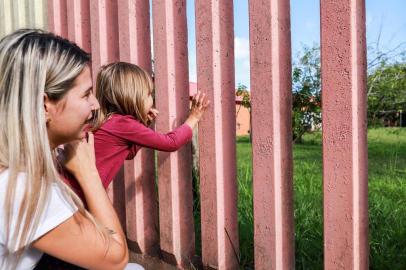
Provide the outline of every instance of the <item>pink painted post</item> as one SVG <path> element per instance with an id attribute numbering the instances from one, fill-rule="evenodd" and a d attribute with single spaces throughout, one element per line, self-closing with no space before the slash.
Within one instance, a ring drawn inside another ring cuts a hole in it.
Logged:
<path id="1" fill-rule="evenodd" d="M 324 223 L 324 269 L 368 269 L 368 214 L 367 191 L 367 149 L 366 92 L 366 52 L 365 29 L 365 0 L 321 0 L 321 59 L 322 81 L 323 135 Z"/>
<path id="2" fill-rule="evenodd" d="M 111 62 L 119 60 L 118 29 L 118 17 L 117 0 L 90 0 L 90 14 L 91 36 L 92 72 L 95 87 L 95 81 L 99 67 Z M 108 189 L 108 193 L 119 216 L 123 228 L 126 228 L 125 209 L 125 200 L 122 199 L 125 197 L 124 174 L 123 167 Z"/>
<path id="3" fill-rule="evenodd" d="M 182 124 L 187 117 L 189 109 L 188 60 L 187 41 L 186 8 L 186 0 L 157 0 L 152 2 L 153 6 L 153 24 L 154 36 L 156 104 L 161 116 L 157 117 L 156 127 L 159 132 L 167 132 Z M 191 147 L 190 143 L 173 153 L 158 152 L 158 172 L 160 232 L 160 239 L 161 249 L 165 260 L 183 267 L 190 267 L 190 262 L 194 253 L 194 238 L 192 180 L 191 171 Z"/>
<path id="4" fill-rule="evenodd" d="M 92 63 L 93 71 L 92 71 L 93 79 L 95 81 L 98 70 L 102 65 L 119 60 L 118 29 L 117 0 L 90 0 L 90 13 L 91 35 Z"/>
<path id="5" fill-rule="evenodd" d="M 143 148 L 137 154 L 134 160 L 126 161 L 124 166 L 125 176 L 126 197 L 127 242 L 131 251 L 150 255 L 156 255 L 159 250 L 158 211 L 157 210 L 155 186 L 155 181 L 154 150 Z M 118 2 L 118 17 L 119 37 L 120 61 L 130 62 L 138 65 L 151 73 L 151 48 L 150 27 L 149 0 L 136 1 L 126 0 Z"/>
<path id="6" fill-rule="evenodd" d="M 67 5 L 66 0 L 48 0 L 47 13 L 48 11 L 48 30 L 56 34 L 66 38 L 68 34 L 67 27 Z"/>
<path id="7" fill-rule="evenodd" d="M 254 224 L 255 269 L 294 269 L 293 183 L 292 163 L 292 131 L 291 110 L 292 106 L 291 65 L 290 14 L 289 0 L 253 0 L 249 2 L 251 70 L 252 140 L 253 162 Z"/>
<path id="8" fill-rule="evenodd" d="M 90 22 L 90 10 L 89 1 L 75 0 L 68 0 L 67 3 L 67 18 L 68 38 L 73 41 L 79 46 L 85 50 L 85 51 L 89 52 L 91 51 Z"/>
<path id="9" fill-rule="evenodd" d="M 198 89 L 208 94 L 211 104 L 199 126 L 200 174 L 201 216 L 202 236 L 202 256 L 203 264 L 206 268 L 223 269 L 238 269 L 238 262 L 239 244 L 238 237 L 237 204 L 235 125 L 235 95 L 234 62 L 233 5 L 231 1 L 205 0 L 195 0 L 196 12 L 197 72 Z"/>

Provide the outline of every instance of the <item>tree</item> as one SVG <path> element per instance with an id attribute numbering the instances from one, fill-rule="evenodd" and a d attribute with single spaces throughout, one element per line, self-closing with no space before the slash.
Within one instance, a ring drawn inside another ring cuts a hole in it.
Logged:
<path id="1" fill-rule="evenodd" d="M 406 63 L 394 63 L 396 64 L 383 65 L 376 69 L 368 75 L 368 118 L 370 124 L 375 125 L 379 122 L 380 115 L 385 112 L 397 112 L 402 110 L 406 111 Z"/>
<path id="2" fill-rule="evenodd" d="M 368 55 L 368 73 L 367 82 L 368 88 L 367 92 L 368 104 L 368 119 L 369 125 L 376 125 L 381 124 L 380 118 L 383 117 L 393 121 L 395 121 L 396 115 L 399 111 L 406 111 L 406 43 L 402 43 L 392 48 L 383 51 L 380 47 L 378 37 L 378 41 L 368 47 L 369 54 Z"/>
<path id="3" fill-rule="evenodd" d="M 293 63 L 292 76 L 293 105 L 292 112 L 292 120 L 293 138 L 294 142 L 301 142 L 304 134 L 309 131 L 320 126 L 321 122 L 321 84 L 320 77 L 320 50 L 318 46 L 310 47 L 304 47 L 303 50 L 302 55 L 299 55 L 297 60 Z"/>

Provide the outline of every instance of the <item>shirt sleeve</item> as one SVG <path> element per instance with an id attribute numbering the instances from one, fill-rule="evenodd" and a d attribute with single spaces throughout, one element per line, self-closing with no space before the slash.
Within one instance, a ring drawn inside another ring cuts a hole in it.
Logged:
<path id="1" fill-rule="evenodd" d="M 192 129 L 185 123 L 174 130 L 165 134 L 157 132 L 145 126 L 133 118 L 125 116 L 115 118 L 115 121 L 107 126 L 101 128 L 106 132 L 125 140 L 143 147 L 151 148 L 162 151 L 172 152 L 177 150 L 191 140 L 192 136 Z"/>
<path id="2" fill-rule="evenodd" d="M 40 219 L 39 226 L 35 232 L 33 241 L 39 238 L 65 221 L 71 217 L 72 217 L 74 213 L 78 210 L 77 207 L 67 202 L 62 193 L 62 191 L 57 184 L 52 184 L 50 190 L 49 202 L 46 207 Z"/>
<path id="3" fill-rule="evenodd" d="M 76 206 L 73 206 L 68 203 L 64 197 L 60 188 L 56 183 L 50 185 L 48 201 L 42 214 L 39 221 L 38 226 L 35 230 L 29 244 L 36 240 L 65 221 L 72 216 L 77 210 Z M 17 180 L 17 186 L 11 219 L 11 225 L 10 232 L 12 236 L 15 230 L 18 219 L 18 215 L 21 205 L 25 188 L 24 187 L 26 179 L 26 174 L 20 173 Z M 10 251 L 14 252 L 11 247 L 7 247 Z M 2 204 L 1 207 L 5 207 Z"/>

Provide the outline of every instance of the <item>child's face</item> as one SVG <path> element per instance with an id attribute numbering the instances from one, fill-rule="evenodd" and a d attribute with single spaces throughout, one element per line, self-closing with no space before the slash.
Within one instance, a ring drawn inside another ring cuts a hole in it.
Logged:
<path id="1" fill-rule="evenodd" d="M 152 91 L 149 91 L 148 96 L 145 101 L 145 115 L 148 115 L 149 112 L 153 106 L 154 101 L 153 99 L 153 95 Z"/>
<path id="2" fill-rule="evenodd" d="M 71 141 L 84 138 L 90 127 L 90 121 L 92 117 L 93 111 L 99 109 L 99 104 L 93 93 L 91 75 L 89 67 L 85 67 L 81 74 L 75 79 L 73 88 L 71 88 L 61 100 L 55 101 L 51 101 L 45 96 L 45 106 L 47 117 L 47 127 L 50 143 L 52 147 L 67 143 Z"/>

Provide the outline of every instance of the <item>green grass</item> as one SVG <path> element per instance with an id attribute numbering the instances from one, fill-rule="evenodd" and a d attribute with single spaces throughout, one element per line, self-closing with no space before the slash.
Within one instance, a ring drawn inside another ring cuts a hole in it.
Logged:
<path id="1" fill-rule="evenodd" d="M 406 269 L 406 129 L 381 129 L 370 129 L 368 133 L 369 199 L 370 269 Z M 294 146 L 293 154 L 294 160 L 294 183 L 295 249 L 296 269 L 323 269 L 322 214 L 322 168 L 321 137 L 319 133 L 305 135 L 303 143 Z M 241 259 L 240 264 L 242 269 L 253 269 L 253 224 L 251 146 L 247 137 L 238 137 L 237 142 L 237 172 L 239 193 L 238 208 Z"/>

